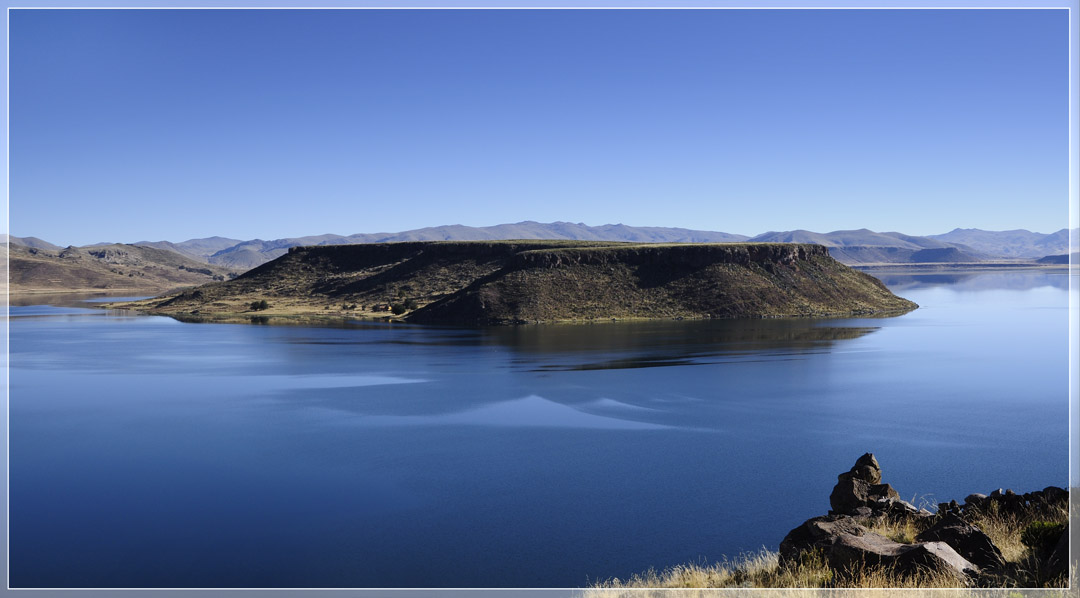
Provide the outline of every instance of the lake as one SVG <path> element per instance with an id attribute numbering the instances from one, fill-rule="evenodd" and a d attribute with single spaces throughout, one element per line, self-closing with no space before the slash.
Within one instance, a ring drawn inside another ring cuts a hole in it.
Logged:
<path id="1" fill-rule="evenodd" d="M 1030 271 L 876 275 L 922 308 L 894 318 L 653 322 L 467 329 L 356 322 L 324 327 L 200 324 L 101 310 L 69 298 L 56 305 L 12 305 L 10 313 L 10 582 L 13 587 L 570 587 L 690 561 L 708 561 L 777 546 L 787 532 L 810 517 L 826 513 L 835 478 L 866 451 L 877 454 L 885 480 L 918 507 L 1002 487 L 1021 492 L 1068 484 L 1068 272 Z"/>

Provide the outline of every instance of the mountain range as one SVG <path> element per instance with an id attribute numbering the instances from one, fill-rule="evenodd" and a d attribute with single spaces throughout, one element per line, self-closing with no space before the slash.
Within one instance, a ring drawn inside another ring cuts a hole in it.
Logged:
<path id="1" fill-rule="evenodd" d="M 616 224 L 597 226 L 565 222 L 542 223 L 526 221 L 485 227 L 454 225 L 431 227 L 393 233 L 330 234 L 269 240 L 242 240 L 215 236 L 178 242 L 162 241 L 140 241 L 132 245 L 170 251 L 197 262 L 234 272 L 244 271 L 275 259 L 297 246 L 357 244 L 416 241 L 529 239 L 538 240 L 613 241 L 641 243 L 784 242 L 814 243 L 826 246 L 835 259 L 849 265 L 913 263 L 948 263 L 1012 260 L 1036 260 L 1049 256 L 1064 256 L 1070 253 L 1068 229 L 1063 229 L 1046 235 L 1025 230 L 991 231 L 958 228 L 944 234 L 916 236 L 895 232 L 877 232 L 866 229 L 836 231 L 824 233 L 803 230 L 768 232 L 753 237 L 722 232 L 660 227 L 638 227 Z M 64 248 L 35 237 L 10 237 L 11 246 L 30 248 L 49 254 L 59 254 Z M 1068 258 L 1056 257 L 1058 263 Z"/>
<path id="2" fill-rule="evenodd" d="M 1021 230 L 997 232 L 974 229 L 957 229 L 940 235 L 914 236 L 896 232 L 880 233 L 864 229 L 819 233 L 803 230 L 764 233 L 753 237 L 722 232 L 660 227 L 636 227 L 619 224 L 596 226 L 565 222 L 543 223 L 528 221 L 485 227 L 454 225 L 424 228 L 394 233 L 367 233 L 344 236 L 331 234 L 270 240 L 258 239 L 243 241 L 218 237 L 190 240 L 179 243 L 157 242 L 140 242 L 135 244 L 175 250 L 189 257 L 232 269 L 249 269 L 283 255 L 291 247 L 300 246 L 446 240 L 493 240 L 516 239 L 593 241 L 617 241 L 641 243 L 770 242 L 792 242 L 815 243 L 826 246 L 837 260 L 850 265 L 880 263 L 972 262 L 1009 258 L 1033 259 L 1069 253 L 1067 228 L 1048 235 Z"/>

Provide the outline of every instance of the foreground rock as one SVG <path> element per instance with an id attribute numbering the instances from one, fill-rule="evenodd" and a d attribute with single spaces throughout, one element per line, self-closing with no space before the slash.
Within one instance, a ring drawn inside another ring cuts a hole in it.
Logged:
<path id="1" fill-rule="evenodd" d="M 797 564 L 809 550 L 820 553 L 831 568 L 841 574 L 851 574 L 865 567 L 884 567 L 901 576 L 907 576 L 929 571 L 948 571 L 960 577 L 975 576 L 980 573 L 979 567 L 965 558 L 947 543 L 934 541 L 906 544 L 896 542 L 878 534 L 870 532 L 851 515 L 831 515 L 811 519 L 790 532 L 780 545 L 780 558 L 783 565 Z"/>
<path id="2" fill-rule="evenodd" d="M 901 576 L 909 576 L 919 573 L 948 571 L 960 577 L 980 575 L 979 569 L 944 542 L 922 542 L 911 544 L 898 543 L 873 532 L 860 535 L 841 533 L 834 540 L 826 552 L 826 558 L 831 568 L 843 574 L 856 571 L 863 567 L 885 567 Z"/>
<path id="3" fill-rule="evenodd" d="M 955 549 L 959 554 L 972 563 L 983 569 L 990 570 L 999 570 L 1006 564 L 999 548 L 993 544 L 990 538 L 977 527 L 966 522 L 956 515 L 947 514 L 942 519 L 926 530 L 916 536 L 916 540 L 922 542 L 944 542 Z"/>
<path id="4" fill-rule="evenodd" d="M 258 315 L 387 316 L 386 310 L 412 322 L 480 325 L 638 318 L 721 318 L 841 316 L 906 312 L 918 306 L 891 293 L 879 280 L 832 260 L 824 246 L 770 243 L 653 244 L 565 241 L 501 241 L 497 242 L 428 242 L 300 247 L 229 282 L 213 284 L 135 308 L 177 317 L 243 314 L 251 303 L 266 300 L 270 307 Z"/>
<path id="5" fill-rule="evenodd" d="M 913 544 L 900 543 L 869 531 L 864 524 L 876 518 L 915 517 L 925 518 L 933 516 L 927 511 L 920 511 L 902 499 L 892 486 L 882 482 L 882 470 L 874 454 L 866 453 L 858 459 L 851 469 L 838 475 L 838 481 L 830 496 L 831 511 L 828 516 L 811 519 L 791 531 L 780 544 L 781 564 L 789 565 L 799 562 L 808 551 L 819 551 L 832 569 L 842 574 L 849 574 L 863 567 L 884 567 L 903 577 L 929 571 L 951 573 L 961 577 L 980 575 L 979 567 L 957 551 L 955 547 L 944 541 L 946 537 L 961 537 L 961 533 L 940 532 L 941 538 L 929 538 Z M 973 549 L 972 554 L 982 554 Z"/>
<path id="6" fill-rule="evenodd" d="M 798 527 L 790 531 L 780 544 L 779 549 L 781 563 L 797 563 L 804 553 L 810 551 L 819 551 L 826 554 L 839 537 L 843 535 L 859 536 L 869 533 L 867 529 L 860 524 L 852 517 L 844 515 L 831 515 L 809 519 Z"/>
<path id="7" fill-rule="evenodd" d="M 838 481 L 830 496 L 831 512 L 826 516 L 812 518 L 789 532 L 779 546 L 780 565 L 790 567 L 819 557 L 838 575 L 852 575 L 865 568 L 886 568 L 892 574 L 907 576 L 931 572 L 953 574 L 973 585 L 990 584 L 1008 574 L 1008 565 L 999 547 L 970 520 L 988 513 L 1022 517 L 1026 520 L 1059 517 L 1068 500 L 1068 493 L 1061 488 L 1049 487 L 1041 491 L 1019 494 L 1009 490 L 969 495 L 962 506 L 955 501 L 940 504 L 937 515 L 899 499 L 899 493 L 883 480 L 882 470 L 874 454 L 867 453 L 860 457 L 851 469 L 838 475 Z M 1035 555 L 1035 566 L 1047 580 L 1056 579 L 1067 571 L 1068 547 L 1067 527 L 1060 537 L 1049 537 L 1045 550 Z M 891 522 L 891 529 L 922 529 L 911 543 L 898 542 L 869 530 L 875 523 Z"/>

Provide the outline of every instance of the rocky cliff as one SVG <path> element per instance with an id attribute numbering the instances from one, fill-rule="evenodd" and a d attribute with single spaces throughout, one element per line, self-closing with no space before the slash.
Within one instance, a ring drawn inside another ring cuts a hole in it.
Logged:
<path id="1" fill-rule="evenodd" d="M 828 250 L 820 245 L 775 243 L 653 244 L 565 241 L 502 241 L 498 242 L 426 242 L 300 247 L 231 281 L 213 284 L 140 306 L 156 313 L 175 315 L 234 315 L 246 313 L 253 302 L 267 301 L 259 315 L 323 315 L 396 316 L 414 322 L 480 325 L 537 322 L 604 320 L 634 318 L 700 318 L 844 316 L 906 312 L 916 305 L 891 293 L 875 278 L 847 267 L 829 257 Z"/>

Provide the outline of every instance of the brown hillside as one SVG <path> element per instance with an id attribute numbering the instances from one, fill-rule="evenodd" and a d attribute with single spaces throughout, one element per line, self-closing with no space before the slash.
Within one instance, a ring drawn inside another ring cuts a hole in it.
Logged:
<path id="1" fill-rule="evenodd" d="M 120 244 L 69 248 L 56 251 L 12 244 L 9 248 L 9 283 L 11 293 L 62 292 L 100 290 L 151 293 L 159 293 L 183 287 L 194 286 L 217 280 L 224 280 L 234 275 L 224 269 L 195 261 L 170 251 L 147 247 Z"/>

